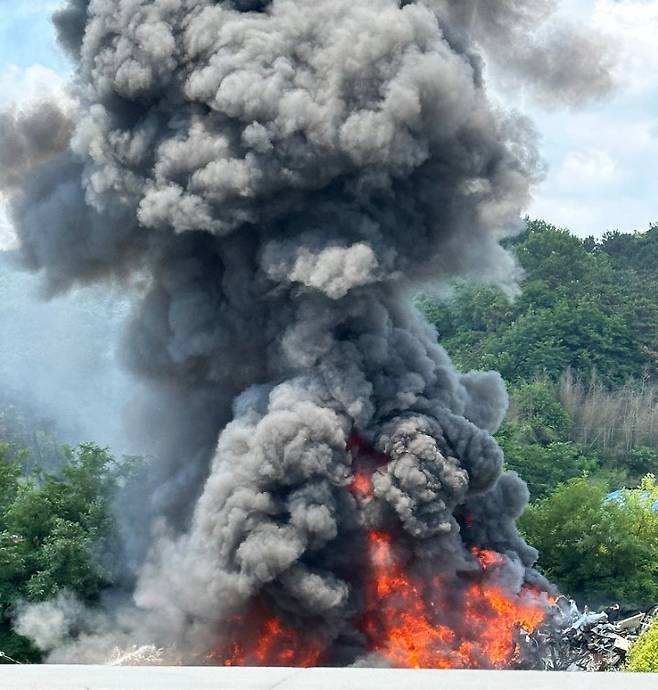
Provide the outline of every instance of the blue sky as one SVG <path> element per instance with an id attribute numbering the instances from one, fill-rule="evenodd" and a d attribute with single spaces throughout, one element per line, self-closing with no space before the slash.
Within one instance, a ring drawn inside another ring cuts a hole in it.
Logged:
<path id="1" fill-rule="evenodd" d="M 4 0 L 0 6 L 0 72 L 11 66 L 25 69 L 35 64 L 49 66 L 59 71 L 64 71 L 67 66 L 55 43 L 54 31 L 49 20 L 50 15 L 61 3 L 56 0 Z"/>
<path id="2" fill-rule="evenodd" d="M 543 154 L 549 165 L 548 178 L 536 192 L 529 214 L 571 229 L 579 235 L 601 235 L 607 230 L 618 229 L 624 231 L 643 230 L 658 219 L 658 0 L 563 0 L 562 12 L 584 22 L 606 36 L 617 57 L 615 92 L 603 101 L 575 110 L 567 109 L 548 111 L 521 95 L 515 106 L 532 115 L 542 136 Z M 57 0 L 4 0 L 0 6 L 0 109 L 14 101 L 29 100 L 45 94 L 62 92 L 69 66 L 57 48 L 48 15 L 61 3 Z M 0 211 L 0 247 L 7 244 L 11 233 Z"/>
<path id="3" fill-rule="evenodd" d="M 600 235 L 607 230 L 633 231 L 647 229 L 650 223 L 658 223 L 658 0 L 569 0 L 562 3 L 566 13 L 573 14 L 604 35 L 616 55 L 615 90 L 605 100 L 577 110 L 546 112 L 534 107 L 529 108 L 543 137 L 543 152 L 550 165 L 548 178 L 536 195 L 536 202 L 529 211 L 559 225 L 568 226 L 580 235 Z"/>

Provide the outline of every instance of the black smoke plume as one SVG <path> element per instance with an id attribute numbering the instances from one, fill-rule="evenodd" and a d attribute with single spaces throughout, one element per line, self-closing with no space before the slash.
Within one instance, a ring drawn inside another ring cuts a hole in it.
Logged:
<path id="1" fill-rule="evenodd" d="M 126 561 L 134 565 L 133 602 L 88 615 L 67 598 L 24 612 L 17 625 L 57 659 L 103 659 L 111 643 L 156 642 L 188 654 L 213 646 L 230 617 L 255 599 L 266 599 L 299 626 L 311 620 L 345 664 L 363 653 L 352 625 L 359 608 L 359 590 L 350 574 L 359 562 L 359 536 L 365 528 L 389 528 L 424 567 L 449 577 L 474 567 L 471 546 L 497 549 L 521 579 L 533 581 L 536 552 L 519 538 L 514 522 L 528 499 L 524 483 L 514 474 L 501 474 L 503 457 L 492 436 L 506 413 L 506 391 L 498 373 L 459 374 L 410 300 L 426 284 L 473 276 L 512 283 L 516 267 L 498 241 L 518 228 L 519 216 L 543 170 L 531 122 L 494 104 L 486 92 L 485 67 L 528 82 L 550 100 L 569 101 L 602 93 L 610 86 L 606 57 L 594 40 L 555 21 L 549 0 L 226 0 L 71 0 L 54 18 L 62 45 L 77 63 L 73 90 L 80 105 L 67 123 L 55 107 L 3 123 L 0 152 L 9 147 L 12 171 L 2 175 L 26 267 L 41 271 L 50 291 L 141 273 L 150 284 L 125 338 L 125 356 L 131 368 L 151 382 L 152 398 L 136 422 L 154 440 L 158 463 L 144 489 L 143 511 L 128 520 Z M 390 460 L 373 474 L 374 499 L 364 510 L 349 490 L 354 474 L 350 437 Z M 458 518 L 468 511 L 477 522 L 470 530 Z M 71 621 L 78 637 L 65 635 Z"/>

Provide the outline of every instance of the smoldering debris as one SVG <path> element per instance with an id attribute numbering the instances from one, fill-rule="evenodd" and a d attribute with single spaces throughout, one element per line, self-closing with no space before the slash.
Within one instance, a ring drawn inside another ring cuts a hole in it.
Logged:
<path id="1" fill-rule="evenodd" d="M 126 650 L 115 648 L 112 652 L 110 659 L 107 663 L 111 666 L 149 666 L 170 665 L 177 662 L 163 649 L 155 647 L 154 645 L 143 645 L 140 647 L 134 646 Z"/>
<path id="2" fill-rule="evenodd" d="M 645 610 L 622 613 L 618 605 L 599 612 L 591 611 L 586 608 L 581 612 L 573 601 L 560 596 L 544 625 L 535 632 L 521 638 L 522 652 L 520 658 L 520 668 L 537 670 L 580 672 L 622 671 L 629 652 L 636 641 L 658 618 L 658 605 Z"/>

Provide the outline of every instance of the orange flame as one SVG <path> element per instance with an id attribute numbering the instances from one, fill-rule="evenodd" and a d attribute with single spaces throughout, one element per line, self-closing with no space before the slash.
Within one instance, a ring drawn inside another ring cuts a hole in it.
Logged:
<path id="1" fill-rule="evenodd" d="M 364 613 L 355 624 L 366 639 L 370 651 L 380 654 L 395 668 L 505 668 L 515 661 L 518 654 L 517 641 L 520 632 L 532 633 L 544 622 L 550 601 L 546 593 L 530 586 L 524 586 L 519 593 L 511 593 L 498 584 L 495 574 L 507 565 L 506 557 L 494 551 L 474 548 L 470 551 L 479 564 L 479 572 L 465 576 L 459 583 L 445 582 L 439 577 L 419 576 L 402 564 L 396 553 L 394 535 L 383 531 L 369 531 L 367 535 L 368 572 L 359 574 L 366 579 Z M 235 642 L 210 653 L 208 661 L 229 666 L 277 666 L 310 667 L 328 659 L 327 645 L 284 623 L 279 617 L 263 611 L 257 605 L 245 616 L 235 618 L 231 627 Z M 352 458 L 353 474 L 350 490 L 361 507 L 374 498 L 373 475 L 388 459 L 373 450 L 355 434 L 348 442 L 348 451 Z M 472 515 L 465 515 L 466 524 L 472 523 Z"/>
<path id="2" fill-rule="evenodd" d="M 371 478 L 366 472 L 357 472 L 350 486 L 351 491 L 357 496 L 363 498 L 371 497 L 373 493 L 373 486 Z"/>
<path id="3" fill-rule="evenodd" d="M 378 468 L 384 465 L 388 462 L 388 457 L 371 449 L 358 435 L 352 435 L 348 441 L 347 445 L 347 449 L 352 459 L 352 463 L 354 475 L 349 488 L 353 495 L 363 503 L 367 502 L 374 497 L 374 489 L 372 477 Z"/>
<path id="4" fill-rule="evenodd" d="M 225 666 L 261 666 L 306 668 L 316 666 L 320 663 L 323 651 L 323 645 L 289 626 L 284 625 L 281 619 L 274 615 L 267 615 L 258 620 L 259 616 L 253 612 L 248 616 L 234 618 L 231 626 L 234 630 L 234 640 L 231 644 L 212 651 L 207 657 L 208 663 L 218 663 Z"/>
<path id="5" fill-rule="evenodd" d="M 369 605 L 361 627 L 372 649 L 388 659 L 393 666 L 411 668 L 504 668 L 514 661 L 516 653 L 516 637 L 520 631 L 533 632 L 545 620 L 547 601 L 543 594 L 527 588 L 517 595 L 508 593 L 499 586 L 486 583 L 486 570 L 505 564 L 505 557 L 492 551 L 473 550 L 482 567 L 482 581 L 466 586 L 461 603 L 442 601 L 443 587 L 438 577 L 428 584 L 414 578 L 396 563 L 391 534 L 372 531 L 369 535 L 369 554 L 373 578 L 369 593 Z"/>
<path id="6" fill-rule="evenodd" d="M 544 621 L 550 600 L 545 593 L 528 586 L 515 595 L 488 580 L 488 571 L 505 566 L 505 557 L 493 551 L 472 549 L 482 569 L 476 580 L 464 586 L 458 598 L 437 576 L 426 581 L 405 570 L 397 561 L 393 536 L 387 532 L 373 531 L 368 533 L 369 582 L 366 587 L 366 611 L 357 624 L 367 641 L 369 649 L 387 659 L 393 667 L 446 669 L 457 668 L 506 668 L 517 658 L 517 634 L 534 632 Z M 317 639 L 284 623 L 278 616 L 252 613 L 247 616 L 234 618 L 231 625 L 235 642 L 208 655 L 208 662 L 230 666 L 271 666 L 314 667 L 327 657 L 325 646 Z"/>

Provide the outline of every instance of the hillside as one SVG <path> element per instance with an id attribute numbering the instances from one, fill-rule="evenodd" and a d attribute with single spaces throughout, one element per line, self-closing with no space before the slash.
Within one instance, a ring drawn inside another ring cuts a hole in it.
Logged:
<path id="1" fill-rule="evenodd" d="M 517 471 L 528 483 L 533 502 L 521 522 L 527 538 L 540 551 L 540 567 L 565 590 L 592 603 L 620 600 L 630 606 L 658 599 L 658 517 L 654 509 L 658 456 L 658 226 L 637 234 L 607 233 L 601 240 L 580 238 L 542 221 L 531 221 L 525 232 L 509 244 L 524 272 L 520 295 L 512 299 L 497 288 L 456 285 L 452 297 L 441 302 L 424 296 L 419 307 L 439 331 L 441 342 L 461 369 L 497 369 L 508 382 L 511 399 L 510 413 L 498 434 L 508 469 Z M 605 496 L 614 489 L 621 489 L 622 500 L 609 501 Z"/>
<path id="2" fill-rule="evenodd" d="M 565 230 L 534 220 L 510 245 L 525 273 L 519 297 L 511 301 L 499 288 L 456 286 L 454 300 L 441 304 L 426 298 L 421 303 L 424 313 L 439 331 L 442 343 L 461 369 L 496 369 L 508 381 L 514 383 L 545 375 L 555 381 L 569 368 L 579 377 L 589 378 L 594 373 L 607 386 L 616 386 L 632 379 L 658 379 L 658 225 L 646 232 L 630 235 L 607 233 L 599 242 L 592 237 L 582 241 Z"/>

